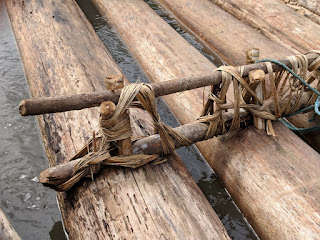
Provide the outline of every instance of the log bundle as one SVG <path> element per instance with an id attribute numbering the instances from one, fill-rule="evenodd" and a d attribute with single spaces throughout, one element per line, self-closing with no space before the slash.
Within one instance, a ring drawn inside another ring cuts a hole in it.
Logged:
<path id="1" fill-rule="evenodd" d="M 58 198 L 64 224 L 70 239 L 158 239 L 162 238 L 171 239 L 184 239 L 188 238 L 197 239 L 229 239 L 222 224 L 178 157 L 173 154 L 165 164 L 154 166 L 150 165 L 136 170 L 125 169 L 118 167 L 110 167 L 100 172 L 95 178 L 82 181 L 77 187 L 65 193 L 59 193 Z M 33 97 L 58 96 L 94 91 L 105 90 L 104 79 L 108 76 L 122 74 L 74 0 L 43 2 L 34 0 L 26 1 L 5 0 L 31 92 Z M 98 126 L 98 109 L 87 109 L 85 110 L 39 116 L 38 120 L 47 155 L 51 166 L 64 162 L 76 153 L 86 142 L 85 136 L 91 136 L 92 131 Z M 151 134 L 152 129 L 144 112 L 139 112 L 132 115 L 135 134 L 139 136 Z M 144 129 L 137 127 L 138 123 L 144 125 Z"/>
<path id="2" fill-rule="evenodd" d="M 315 238 L 320 234 L 319 204 L 316 195 L 320 186 L 319 175 L 319 155 L 290 131 L 281 125 L 275 124 L 277 137 L 266 136 L 264 132 L 251 128 L 239 133 L 239 138 L 222 138 L 205 141 L 197 144 L 200 151 L 219 176 L 240 207 L 243 212 L 260 236 L 264 239 L 294 239 Z M 216 67 L 199 54 L 158 16 L 143 1 L 137 0 L 130 1 L 102 0 L 93 0 L 101 12 L 110 20 L 122 37 L 148 77 L 154 82 L 160 82 L 167 79 L 184 78 L 201 74 L 209 74 Z M 164 97 L 169 106 L 183 124 L 193 121 L 199 115 L 202 108 L 202 90 L 191 90 L 171 96 Z M 231 32 L 224 31 L 226 41 L 220 40 L 222 45 L 229 49 L 228 58 L 239 61 L 246 60 L 239 55 L 238 44 L 234 43 L 239 36 Z M 188 4 L 183 4 L 179 1 L 171 1 L 179 11 L 195 5 L 197 9 L 207 10 L 202 5 L 204 1 L 188 1 Z M 274 43 L 272 45 L 268 44 L 270 51 L 285 53 L 282 57 L 291 52 Z M 209 22 L 215 22 L 198 13 L 199 25 L 205 26 Z M 222 16 L 223 21 L 228 25 L 233 17 L 226 17 Z M 239 23 L 232 28 L 236 29 L 244 25 Z M 188 17 L 189 22 L 194 20 L 191 13 Z M 228 40 L 231 35 L 235 35 L 233 40 Z M 235 50 L 234 54 L 230 54 L 231 48 Z M 212 39 L 218 38 L 213 34 Z"/>

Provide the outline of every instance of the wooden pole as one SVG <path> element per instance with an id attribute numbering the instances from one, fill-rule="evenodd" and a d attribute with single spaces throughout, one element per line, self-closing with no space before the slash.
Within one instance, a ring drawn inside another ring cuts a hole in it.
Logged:
<path id="1" fill-rule="evenodd" d="M 39 181 L 44 184 L 56 186 L 62 183 L 72 177 L 73 167 L 81 160 L 75 159 L 59 165 L 49 168 L 45 170 L 40 173 Z M 159 134 L 155 134 L 150 136 L 143 138 L 134 142 L 132 147 L 133 151 L 133 154 L 146 154 L 150 155 L 155 154 L 159 154 L 163 153 L 163 150 Z M 193 143 L 205 140 L 205 137 L 208 130 L 208 124 L 198 122 L 194 122 L 174 128 L 176 132 L 186 137 Z M 229 128 L 233 116 L 234 115 L 230 112 L 224 114 L 223 118 L 226 123 L 226 127 Z M 241 111 L 242 122 L 245 123 L 249 122 L 248 114 L 244 111 Z M 175 141 L 175 149 L 182 147 L 181 143 Z M 217 132 L 216 136 L 220 135 L 222 132 Z"/>
<path id="2" fill-rule="evenodd" d="M 148 166 L 134 170 L 112 167 L 107 171 L 103 170 L 95 176 L 93 181 L 89 179 L 83 181 L 66 193 L 57 193 L 65 229 L 71 239 L 160 239 L 164 237 L 171 239 L 184 239 L 188 238 L 199 239 L 229 239 L 222 224 L 203 194 L 197 186 L 179 158 L 174 154 L 166 163 L 155 166 Z M 105 89 L 104 80 L 106 76 L 122 74 L 101 41 L 75 1 L 71 0 L 57 0 L 53 2 L 44 2 L 33 0 L 25 1 L 23 6 L 20 1 L 5 0 L 9 15 L 25 69 L 26 77 L 29 83 L 32 97 L 57 96 L 76 94 L 91 91 L 100 91 Z M 87 142 L 85 136 L 91 136 L 92 130 L 98 126 L 98 108 L 54 114 L 47 114 L 38 117 L 42 137 L 50 165 L 54 166 L 69 159 Z M 137 122 L 133 121 L 135 137 L 152 133 L 153 123 L 148 121 L 148 116 L 142 112 L 138 112 L 134 115 L 137 121 L 144 121 L 144 129 L 139 128 Z"/>
<path id="3" fill-rule="evenodd" d="M 118 76 L 110 76 L 106 78 L 106 88 L 109 90 L 114 91 L 118 89 L 122 89 L 124 86 L 124 78 L 122 75 Z M 118 140 L 116 143 L 118 147 L 118 155 L 127 156 L 131 155 L 132 153 L 131 137 L 126 138 L 121 140 Z M 104 116 L 109 115 L 110 115 L 110 118 L 114 112 L 116 107 L 114 103 L 110 101 L 105 102 L 101 103 L 100 108 L 101 120 L 105 120 L 109 119 L 109 117 L 107 118 Z M 128 110 L 127 110 L 119 117 L 123 118 L 114 122 L 115 125 L 122 121 L 125 117 L 129 119 Z M 108 108 L 104 107 L 102 107 L 104 103 L 108 106 Z M 103 112 L 104 109 L 107 112 Z M 100 124 L 101 126 L 101 122 L 100 120 Z M 111 110 L 111 112 L 108 111 Z"/>
<path id="4" fill-rule="evenodd" d="M 1 209 L 0 210 L 0 239 L 7 240 L 21 240 L 21 239 L 10 223 Z"/>
<path id="5" fill-rule="evenodd" d="M 22 100 L 19 106 L 19 111 L 22 116 L 43 114 L 48 113 L 61 112 L 73 110 L 79 110 L 85 108 L 94 107 L 99 105 L 104 101 L 110 101 L 117 103 L 121 91 L 105 90 L 89 93 L 84 93 L 75 95 L 52 97 L 45 97 Z M 221 72 L 214 72 L 211 74 L 206 74 L 202 76 L 194 76 L 187 78 L 175 79 L 157 83 L 152 83 L 151 85 L 154 90 L 156 97 L 167 95 L 188 90 L 219 84 L 221 81 Z M 267 73 L 266 65 L 263 63 L 242 66 L 244 69 L 243 76 L 246 77 L 250 71 L 260 69 Z M 284 69 L 276 64 L 272 64 L 274 72 L 278 72 Z M 291 63 L 288 59 L 279 60 L 290 68 L 292 67 Z M 310 63 L 315 59 L 310 59 Z"/>
<path id="6" fill-rule="evenodd" d="M 294 239 L 317 238 L 320 232 L 320 221 L 314 215 L 320 215 L 318 195 L 320 169 L 319 155 L 294 134 L 280 124 L 273 124 L 277 137 L 267 136 L 263 131 L 250 127 L 231 138 L 225 137 L 210 139 L 196 144 L 202 154 L 221 179 L 241 210 L 261 237 L 265 239 Z M 170 26 L 166 25 L 160 17 L 142 1 L 136 0 L 119 1 L 113 0 L 94 0 L 99 9 L 113 24 L 124 40 L 144 71 L 153 82 L 160 82 L 170 78 L 183 78 L 208 74 L 214 67 L 211 63 L 188 45 Z M 244 51 L 252 46 L 260 49 L 261 58 L 270 57 L 274 58 L 283 48 L 264 37 L 255 38 L 257 32 L 224 12 L 220 8 L 219 12 L 212 8 L 213 4 L 207 1 L 197 0 L 171 0 L 166 2 L 171 5 L 170 9 L 180 19 L 184 18 L 187 26 L 197 23 L 197 27 L 191 29 L 196 33 L 202 33 L 204 38 L 216 43 L 216 50 L 220 46 L 224 48 L 223 56 L 236 61 L 245 61 Z M 184 92 L 180 94 L 164 96 L 165 100 L 182 124 L 194 121 L 201 113 L 203 90 L 198 89 Z M 291 54 L 289 50 L 282 51 L 283 57 Z M 256 46 L 257 39 L 265 39 Z M 271 53 L 267 54 L 263 49 Z"/>

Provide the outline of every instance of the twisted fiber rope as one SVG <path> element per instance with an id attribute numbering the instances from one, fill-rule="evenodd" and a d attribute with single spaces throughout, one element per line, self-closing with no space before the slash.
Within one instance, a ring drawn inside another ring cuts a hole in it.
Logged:
<path id="1" fill-rule="evenodd" d="M 132 136 L 133 135 L 130 123 L 130 119 L 127 110 L 135 98 L 139 101 L 143 108 L 151 114 L 156 129 L 160 136 L 163 149 L 165 155 L 169 154 L 175 150 L 174 140 L 183 145 L 189 145 L 193 143 L 190 140 L 174 131 L 171 127 L 162 122 L 157 109 L 154 92 L 150 85 L 142 83 L 138 83 L 134 84 L 131 84 L 123 88 L 115 111 L 111 118 L 104 120 L 100 119 L 100 128 L 98 136 L 96 140 L 97 148 L 97 152 L 90 152 L 79 160 L 73 170 L 72 177 L 63 183 L 57 186 L 53 186 L 54 189 L 58 191 L 67 191 L 82 178 L 88 176 L 92 176 L 100 170 L 101 165 L 114 165 L 133 168 L 141 166 L 158 158 L 160 155 L 144 155 L 140 154 L 128 156 L 110 156 L 110 143 L 118 140 L 122 140 Z"/>
<path id="2" fill-rule="evenodd" d="M 315 88 L 318 92 L 320 88 L 320 51 L 312 51 L 307 54 L 288 57 L 292 65 L 292 71 L 309 84 L 314 84 L 314 89 L 307 87 L 295 77 L 285 70 L 274 74 L 270 61 L 266 63 L 268 72 L 265 79 L 262 83 L 263 94 L 264 98 L 262 103 L 248 84 L 249 80 L 242 77 L 243 73 L 243 68 L 238 68 L 223 66 L 215 70 L 222 72 L 222 81 L 220 86 L 212 86 L 212 91 L 205 105 L 200 118 L 197 120 L 201 122 L 209 123 L 209 128 L 205 138 L 211 138 L 221 132 L 226 133 L 225 123 L 222 118 L 222 114 L 228 110 L 234 111 L 233 119 L 229 131 L 235 130 L 240 128 L 240 108 L 245 109 L 254 115 L 267 121 L 267 133 L 270 135 L 275 135 L 273 130 L 271 121 L 274 121 L 282 117 L 293 114 L 303 107 L 307 107 L 313 104 L 318 97 Z M 227 102 L 226 95 L 231 86 L 233 87 L 234 101 Z M 316 58 L 309 66 L 308 59 Z M 252 104 L 256 100 L 259 104 Z M 271 90 L 267 91 L 268 87 Z M 250 94 L 250 97 L 245 97 Z"/>

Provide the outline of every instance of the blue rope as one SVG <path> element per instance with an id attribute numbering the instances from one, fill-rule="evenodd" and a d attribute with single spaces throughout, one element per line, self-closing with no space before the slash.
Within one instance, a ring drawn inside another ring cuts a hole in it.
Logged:
<path id="1" fill-rule="evenodd" d="M 286 117 L 288 117 L 304 112 L 305 112 L 314 108 L 316 114 L 320 115 L 320 109 L 319 111 L 320 105 L 320 92 L 315 89 L 311 86 L 294 72 L 284 64 L 276 60 L 270 59 L 264 59 L 257 61 L 257 63 L 264 62 L 271 62 L 276 64 L 282 67 L 290 73 L 296 78 L 305 86 L 318 95 L 318 97 L 314 105 L 306 107 L 306 108 L 299 110 L 294 113 Z M 280 119 L 279 119 L 283 124 L 293 131 L 298 132 L 309 132 L 320 129 L 320 125 L 317 125 L 313 127 L 307 128 L 297 128 L 289 122 L 284 118 Z"/>
<path id="2" fill-rule="evenodd" d="M 319 111 L 320 103 L 320 96 L 319 96 L 316 101 L 314 105 L 315 112 L 319 115 L 320 115 L 320 109 Z"/>
<path id="3" fill-rule="evenodd" d="M 312 132 L 313 131 L 318 130 L 320 129 L 320 125 L 312 126 L 314 127 L 302 128 L 298 128 L 296 127 L 292 124 L 285 118 L 279 118 L 278 120 L 288 128 L 293 131 L 295 132 L 304 133 Z"/>

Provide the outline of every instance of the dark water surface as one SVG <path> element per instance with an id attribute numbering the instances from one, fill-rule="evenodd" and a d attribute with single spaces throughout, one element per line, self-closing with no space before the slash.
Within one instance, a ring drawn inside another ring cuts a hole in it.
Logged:
<path id="1" fill-rule="evenodd" d="M 57 205 L 55 192 L 40 185 L 37 178 L 38 174 L 48 165 L 39 134 L 37 123 L 35 117 L 20 117 L 17 107 L 21 100 L 28 97 L 28 89 L 19 55 L 5 9 L 3 1 L 0 1 L 0 138 L 0 154 L 1 158 L 0 165 L 0 206 L 22 239 L 65 239 L 62 229 L 61 219 Z M 184 147 L 177 151 L 195 180 L 224 224 L 232 239 L 258 239 L 243 217 L 227 192 L 220 183 L 212 170 L 195 147 Z M 97 33 L 120 67 L 129 80 L 135 81 L 138 79 L 147 82 L 148 80 L 113 27 L 98 13 L 90 1 L 86 0 L 79 0 L 78 3 L 95 29 Z M 181 27 L 161 8 L 151 1 L 146 1 L 154 10 L 195 47 L 211 61 L 218 65 L 222 64 L 218 57 L 211 52 L 193 36 Z M 158 100 L 159 111 L 163 120 L 171 126 L 176 126 L 180 125 L 170 110 L 162 100 Z"/>

